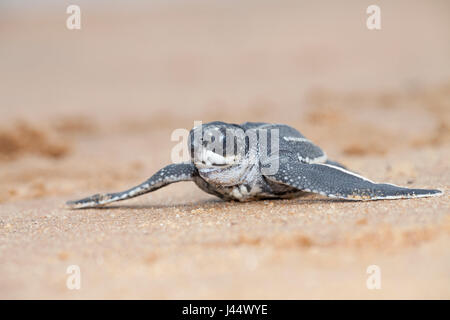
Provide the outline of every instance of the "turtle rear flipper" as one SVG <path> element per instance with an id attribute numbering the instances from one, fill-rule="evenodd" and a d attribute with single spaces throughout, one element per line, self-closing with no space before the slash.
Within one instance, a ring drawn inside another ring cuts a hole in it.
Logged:
<path id="1" fill-rule="evenodd" d="M 281 163 L 278 172 L 273 175 L 267 175 L 266 178 L 272 181 L 288 185 L 297 189 L 308 192 L 316 193 L 330 197 L 351 200 L 369 200 L 392 199 L 413 198 L 435 196 L 441 195 L 443 191 L 431 189 L 412 189 L 400 187 L 391 184 L 377 183 L 337 166 L 326 164 L 308 164 L 287 162 Z"/>
<path id="2" fill-rule="evenodd" d="M 172 183 L 183 181 L 192 181 L 196 173 L 196 167 L 191 163 L 183 163 L 179 164 L 172 164 L 165 167 L 156 173 L 144 183 L 122 192 L 102 194 L 98 194 L 78 200 L 70 201 L 66 202 L 67 207 L 74 209 L 100 207 L 111 202 L 120 201 L 136 197 L 140 195 L 154 191 Z"/>

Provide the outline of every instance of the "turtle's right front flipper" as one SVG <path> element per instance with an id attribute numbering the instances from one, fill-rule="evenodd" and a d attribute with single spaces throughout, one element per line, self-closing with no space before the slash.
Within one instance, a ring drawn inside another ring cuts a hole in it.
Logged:
<path id="1" fill-rule="evenodd" d="M 122 192 L 102 194 L 98 194 L 85 198 L 79 200 L 69 201 L 65 204 L 70 208 L 74 209 L 94 207 L 99 207 L 109 203 L 128 199 L 150 192 L 154 191 L 167 185 L 175 182 L 186 181 L 191 181 L 196 174 L 196 167 L 191 163 L 183 163 L 179 164 L 172 164 L 167 166 L 160 170 L 145 182 L 128 190 Z"/>
<path id="2" fill-rule="evenodd" d="M 299 190 L 321 194 L 330 197 L 351 200 L 368 200 L 391 199 L 413 198 L 435 196 L 441 195 L 443 191 L 431 189 L 413 189 L 401 187 L 390 184 L 373 182 L 368 179 L 340 167 L 328 164 L 305 164 L 297 162 L 286 162 L 280 164 L 278 172 L 272 175 L 266 175 L 267 179 L 293 187 Z"/>

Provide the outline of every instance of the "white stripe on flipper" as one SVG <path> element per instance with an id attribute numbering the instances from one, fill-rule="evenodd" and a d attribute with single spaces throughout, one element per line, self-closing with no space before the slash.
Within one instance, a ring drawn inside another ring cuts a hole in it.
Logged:
<path id="1" fill-rule="evenodd" d="M 340 167 L 335 166 L 330 164 L 320 163 L 316 163 L 317 165 L 326 166 L 330 167 L 348 174 L 351 175 L 352 175 L 361 179 L 367 181 L 371 183 L 376 184 L 376 183 L 369 179 L 352 172 L 347 170 Z"/>
<path id="2" fill-rule="evenodd" d="M 309 139 L 305 138 L 295 137 L 286 137 L 286 136 L 282 138 L 286 141 L 303 142 L 307 142 L 312 143 Z"/>
<path id="3" fill-rule="evenodd" d="M 326 161 L 327 159 L 327 155 L 324 153 L 320 156 L 312 159 L 308 157 L 304 158 L 305 157 L 300 156 L 300 154 L 297 154 L 298 158 L 300 162 L 304 162 L 310 164 L 320 164 Z"/>

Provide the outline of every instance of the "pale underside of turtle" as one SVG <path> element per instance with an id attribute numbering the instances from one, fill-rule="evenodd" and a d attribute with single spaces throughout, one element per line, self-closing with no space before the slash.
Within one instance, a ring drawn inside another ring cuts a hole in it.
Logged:
<path id="1" fill-rule="evenodd" d="M 321 149 L 295 129 L 286 125 L 249 122 L 238 125 L 215 121 L 202 125 L 191 130 L 188 145 L 192 156 L 191 161 L 184 163 L 170 164 L 157 172 L 143 183 L 123 192 L 99 194 L 78 200 L 66 202 L 68 207 L 73 208 L 99 207 L 112 202 L 125 200 L 154 191 L 175 182 L 192 181 L 204 191 L 226 200 L 248 201 L 275 198 L 295 198 L 311 192 L 332 198 L 361 201 L 367 200 L 398 199 L 437 196 L 442 194 L 441 190 L 427 189 L 414 189 L 401 187 L 385 183 L 376 183 L 348 170 L 337 162 L 331 161 Z M 268 147 L 262 152 L 259 142 L 249 146 L 248 138 L 242 150 L 237 147 L 232 148 L 231 154 L 222 150 L 216 153 L 215 149 L 210 147 L 213 142 L 204 135 L 211 131 L 215 133 L 215 140 L 225 144 L 228 132 L 260 132 L 264 131 L 277 138 L 276 148 Z M 266 170 L 268 164 L 276 163 L 276 170 Z M 197 131 L 199 138 L 195 138 Z"/>

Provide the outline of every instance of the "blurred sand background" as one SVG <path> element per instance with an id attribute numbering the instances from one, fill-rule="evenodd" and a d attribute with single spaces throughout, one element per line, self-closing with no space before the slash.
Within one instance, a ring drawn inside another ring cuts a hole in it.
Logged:
<path id="1" fill-rule="evenodd" d="M 0 6 L 0 298 L 165 298 L 284 298 L 288 299 L 311 298 L 450 298 L 450 203 L 448 195 L 450 176 L 450 5 L 448 1 L 178 1 L 140 1 L 1 1 Z M 193 183 L 175 184 L 151 194 L 102 209 L 73 211 L 62 208 L 65 201 L 99 192 L 118 191 L 141 182 L 170 161 L 172 130 L 193 127 L 194 120 L 235 122 L 262 121 L 290 124 L 324 148 L 331 158 L 372 179 L 415 187 L 439 188 L 447 192 L 439 198 L 354 203 L 335 201 L 313 196 L 302 199 L 239 203 L 223 202 L 200 191 Z M 366 27 L 366 7 L 376 2 L 381 7 L 382 31 L 369 31 Z M 70 4 L 81 5 L 82 30 L 71 31 L 66 28 L 66 8 Z M 381 290 L 366 289 L 366 267 L 378 264 L 382 274 Z M 81 290 L 66 289 L 66 267 L 75 264 L 81 267 Z"/>

